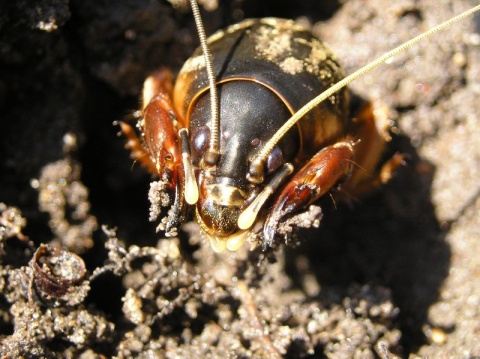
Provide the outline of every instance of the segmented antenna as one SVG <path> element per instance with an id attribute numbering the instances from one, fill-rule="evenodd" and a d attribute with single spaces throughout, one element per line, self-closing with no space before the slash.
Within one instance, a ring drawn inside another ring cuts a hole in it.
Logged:
<path id="1" fill-rule="evenodd" d="M 264 166 L 269 155 L 277 144 L 292 127 L 304 116 L 315 107 L 341 89 L 353 81 L 395 56 L 427 37 L 448 27 L 454 23 L 480 10 L 480 5 L 478 5 L 425 32 L 390 51 L 346 77 L 313 99 L 309 102 L 292 116 L 272 137 L 264 146 L 258 154 L 252 161 L 249 169 L 249 173 L 247 177 L 251 182 L 258 183 L 263 181 Z"/>
<path id="2" fill-rule="evenodd" d="M 210 130 L 210 143 L 209 148 L 205 155 L 204 160 L 208 165 L 215 165 L 218 160 L 219 154 L 219 113 L 218 96 L 215 81 L 215 76 L 213 71 L 212 56 L 207 43 L 205 30 L 202 21 L 198 5 L 196 0 L 190 0 L 192 10 L 201 46 L 205 61 L 208 80 L 209 82 L 211 106 L 211 121 L 212 127 Z"/>

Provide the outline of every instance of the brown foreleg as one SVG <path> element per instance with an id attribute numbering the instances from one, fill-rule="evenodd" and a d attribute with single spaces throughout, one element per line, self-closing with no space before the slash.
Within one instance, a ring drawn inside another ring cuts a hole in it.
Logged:
<path id="1" fill-rule="evenodd" d="M 176 233 L 176 228 L 186 213 L 186 206 L 184 202 L 184 171 L 179 137 L 178 132 L 181 122 L 173 109 L 171 96 L 172 92 L 172 73 L 166 69 L 161 69 L 148 78 L 144 83 L 143 96 L 142 117 L 139 123 L 144 141 L 144 146 L 136 135 L 132 127 L 125 123 L 120 123 L 123 132 L 128 140 L 127 145 L 132 151 L 132 157 L 140 162 L 151 172 L 158 176 L 160 185 L 155 187 L 162 193 L 152 196 L 160 200 L 154 205 L 163 207 L 170 206 L 171 208 L 166 218 L 163 218 L 159 228 L 165 230 L 167 235 Z M 156 208 L 155 213 L 160 213 Z"/>
<path id="2" fill-rule="evenodd" d="M 178 140 L 177 133 L 179 124 L 173 108 L 171 99 L 173 86 L 173 75 L 168 69 L 162 68 L 148 77 L 144 83 L 142 94 L 142 108 L 140 116 L 140 125 L 147 147 L 145 147 L 132 125 L 123 121 L 116 121 L 120 127 L 121 133 L 128 139 L 125 146 L 131 153 L 131 157 L 134 161 L 138 161 L 152 174 L 160 175 L 159 145 L 155 143 L 159 137 L 168 141 L 167 146 L 172 149 L 175 145 L 174 142 Z"/>
<path id="3" fill-rule="evenodd" d="M 302 168 L 294 175 L 277 196 L 264 225 L 264 235 L 265 245 L 272 244 L 278 226 L 292 214 L 305 208 L 338 185 L 342 189 L 334 194 L 336 199 L 345 200 L 366 194 L 389 180 L 398 166 L 404 163 L 404 155 L 396 154 L 391 158 L 377 171 L 377 166 L 388 139 L 388 124 L 384 115 L 380 112 L 376 118 L 371 104 L 367 103 L 353 120 L 347 139 L 325 148 L 319 152 Z M 386 122 L 382 127 L 382 120 Z"/>
<path id="4" fill-rule="evenodd" d="M 271 245 L 279 224 L 290 215 L 314 202 L 329 191 L 341 180 L 349 175 L 352 165 L 352 159 L 354 151 L 353 145 L 351 141 L 346 140 L 327 147 L 319 152 L 302 168 L 297 172 L 283 188 L 276 198 L 264 225 L 264 246 Z"/>

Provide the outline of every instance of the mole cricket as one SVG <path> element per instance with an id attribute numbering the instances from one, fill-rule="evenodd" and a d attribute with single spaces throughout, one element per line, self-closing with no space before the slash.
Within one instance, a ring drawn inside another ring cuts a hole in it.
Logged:
<path id="1" fill-rule="evenodd" d="M 206 37 L 196 0 L 190 0 L 201 45 L 185 63 L 174 81 L 170 70 L 162 68 L 147 78 L 144 84 L 141 109 L 138 113 L 137 135 L 133 126 L 124 122 L 119 123 L 132 156 L 159 179 L 151 185 L 149 196 L 152 203 L 151 220 L 161 219 L 157 230 L 165 231 L 167 236 L 175 236 L 180 225 L 192 215 L 198 223 L 203 237 L 209 240 L 214 252 L 235 251 L 246 241 L 261 245 L 265 249 L 273 245 L 276 237 L 290 238 L 295 227 L 318 226 L 322 213 L 317 203 L 322 196 L 331 196 L 334 201 L 360 197 L 387 182 L 404 159 L 403 154 L 395 154 L 379 166 L 379 161 L 390 136 L 384 118 L 375 111 L 371 102 L 366 101 L 360 105 L 352 106 L 350 100 L 352 96 L 346 85 L 420 41 L 479 10 L 477 6 L 445 22 L 390 51 L 359 70 L 346 77 L 333 52 L 307 29 L 292 20 L 274 18 L 248 19 Z"/>

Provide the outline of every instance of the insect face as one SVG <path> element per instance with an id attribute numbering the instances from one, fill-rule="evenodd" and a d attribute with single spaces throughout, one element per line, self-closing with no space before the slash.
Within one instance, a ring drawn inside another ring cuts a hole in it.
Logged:
<path id="1" fill-rule="evenodd" d="M 289 117 L 290 112 L 283 102 L 269 89 L 252 81 L 229 81 L 219 85 L 220 131 L 220 156 L 214 168 L 203 166 L 203 160 L 208 144 L 209 125 L 206 121 L 210 118 L 209 109 L 208 93 L 192 104 L 189 127 L 193 130 L 192 141 L 194 149 L 193 165 L 200 169 L 199 178 L 200 195 L 197 205 L 198 218 L 204 231 L 210 235 L 222 237 L 229 236 L 238 231 L 238 218 L 242 210 L 261 190 L 260 186 L 247 180 L 249 160 L 255 156 L 262 144 L 268 140 L 283 123 L 284 119 Z M 285 162 L 293 160 L 296 154 L 294 151 L 299 148 L 299 132 L 295 129 L 284 138 L 282 142 L 270 156 L 267 168 L 267 176 L 271 176 L 279 170 Z"/>

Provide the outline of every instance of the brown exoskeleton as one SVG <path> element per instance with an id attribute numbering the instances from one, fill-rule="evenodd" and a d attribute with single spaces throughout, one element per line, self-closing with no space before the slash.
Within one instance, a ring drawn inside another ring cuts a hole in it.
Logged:
<path id="1" fill-rule="evenodd" d="M 356 197 L 387 181 L 403 160 L 402 155 L 396 154 L 377 171 L 377 166 L 388 136 L 373 113 L 371 104 L 367 103 L 354 113 L 349 114 L 349 93 L 345 87 L 348 83 L 425 37 L 449 25 L 451 20 L 388 53 L 364 68 L 345 78 L 332 52 L 308 31 L 291 20 L 269 18 L 243 21 L 205 39 L 196 2 L 191 0 L 202 45 L 183 66 L 174 85 L 171 72 L 164 68 L 147 79 L 144 86 L 142 114 L 139 123 L 142 141 L 138 139 L 131 127 L 124 123 L 120 124 L 134 156 L 160 178 L 149 194 L 156 207 L 170 207 L 159 228 L 169 235 L 175 235 L 177 226 L 185 220 L 189 208 L 194 206 L 196 219 L 204 236 L 208 238 L 215 251 L 236 250 L 247 240 L 260 239 L 264 247 L 272 245 L 276 235 L 290 236 L 291 225 L 304 226 L 316 225 L 321 215 L 320 208 L 312 204 L 341 185 L 342 193 Z M 475 11 L 477 7 L 455 19 L 460 19 Z"/>

